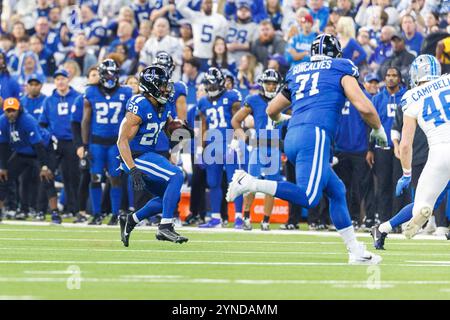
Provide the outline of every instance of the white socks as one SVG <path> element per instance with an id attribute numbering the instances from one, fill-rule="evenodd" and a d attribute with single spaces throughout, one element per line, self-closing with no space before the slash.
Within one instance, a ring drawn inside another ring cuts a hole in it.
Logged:
<path id="1" fill-rule="evenodd" d="M 239 219 L 238 218 L 242 219 L 242 213 L 240 212 L 236 212 L 235 215 L 235 219 Z"/>
<path id="2" fill-rule="evenodd" d="M 161 219 L 160 225 L 161 224 L 172 224 L 173 222 L 173 218 L 165 218 Z"/>
<path id="3" fill-rule="evenodd" d="M 353 226 L 349 226 L 349 227 L 339 230 L 338 231 L 342 237 L 347 248 L 352 252 L 354 252 L 358 250 L 360 246 L 359 245 L 358 241 L 357 241 Z"/>
<path id="4" fill-rule="evenodd" d="M 250 192 L 261 192 L 265 194 L 270 194 L 268 195 L 274 196 L 276 192 L 277 186 L 277 182 L 275 181 L 270 181 L 266 180 L 256 179 L 254 183 L 250 187 Z"/>
<path id="5" fill-rule="evenodd" d="M 390 233 L 392 231 L 392 227 L 389 222 L 389 221 L 382 223 L 379 227 L 379 231 L 383 233 Z"/>
<path id="6" fill-rule="evenodd" d="M 134 215 L 133 213 L 132 217 L 134 221 L 138 224 L 140 222 L 135 213 Z"/>

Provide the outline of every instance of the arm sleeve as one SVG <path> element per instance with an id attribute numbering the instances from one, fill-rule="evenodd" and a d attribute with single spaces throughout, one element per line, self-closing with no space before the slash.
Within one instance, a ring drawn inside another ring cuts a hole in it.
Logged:
<path id="1" fill-rule="evenodd" d="M 176 1 L 176 9 L 180 12 L 182 16 L 188 20 L 192 21 L 194 20 L 202 14 L 189 8 L 188 5 L 190 0 L 179 0 L 181 1 Z"/>
<path id="2" fill-rule="evenodd" d="M 391 139 L 393 140 L 395 139 L 400 140 L 401 136 L 401 133 L 403 125 L 403 112 L 401 108 L 401 106 L 400 106 L 398 107 L 397 108 L 396 113 L 393 124 L 391 130 Z"/>
<path id="3" fill-rule="evenodd" d="M 286 83 L 281 90 L 281 94 L 287 99 L 290 101 L 291 101 L 291 92 Z"/>
<path id="4" fill-rule="evenodd" d="M 71 124 L 71 128 L 73 136 L 73 141 L 74 145 L 77 149 L 84 144 L 82 142 L 81 131 L 81 123 L 79 122 L 73 122 L 72 120 Z"/>
<path id="5" fill-rule="evenodd" d="M 7 161 L 8 160 L 7 158 L 9 147 L 8 143 L 4 142 L 0 142 L 0 169 L 6 169 Z"/>
<path id="6" fill-rule="evenodd" d="M 36 153 L 38 159 L 42 167 L 43 166 L 47 166 L 49 165 L 48 154 L 42 142 L 40 142 L 36 144 L 31 145 Z"/>

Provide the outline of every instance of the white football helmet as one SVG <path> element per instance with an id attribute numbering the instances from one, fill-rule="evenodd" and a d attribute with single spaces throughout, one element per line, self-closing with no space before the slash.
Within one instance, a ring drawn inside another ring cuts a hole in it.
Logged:
<path id="1" fill-rule="evenodd" d="M 418 56 L 413 62 L 410 68 L 409 74 L 410 74 L 411 87 L 416 87 L 421 82 L 429 81 L 437 79 L 441 76 L 441 66 L 438 60 L 434 56 L 426 54 Z"/>

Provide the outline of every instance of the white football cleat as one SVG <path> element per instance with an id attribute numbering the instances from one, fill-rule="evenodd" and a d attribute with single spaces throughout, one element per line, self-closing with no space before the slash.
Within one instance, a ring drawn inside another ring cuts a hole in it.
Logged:
<path id="1" fill-rule="evenodd" d="M 437 227 L 435 232 L 431 235 L 436 236 L 444 236 L 449 232 L 449 228 L 445 227 Z"/>
<path id="2" fill-rule="evenodd" d="M 358 244 L 358 248 L 356 250 L 350 251 L 349 249 L 349 259 L 348 263 L 351 265 L 373 265 L 378 264 L 382 261 L 382 257 L 366 250 L 366 247 L 364 243 L 359 242 Z"/>
<path id="3" fill-rule="evenodd" d="M 226 202 L 232 202 L 239 196 L 245 193 L 250 191 L 250 185 L 254 182 L 255 178 L 247 173 L 243 170 L 236 170 L 229 185 L 228 190 L 226 196 Z"/>
<path id="4" fill-rule="evenodd" d="M 432 212 L 431 208 L 427 207 L 425 207 L 420 210 L 419 214 L 415 215 L 411 219 L 407 224 L 403 233 L 407 239 L 410 239 L 416 235 L 417 233 L 427 221 L 430 217 L 432 213 Z"/>

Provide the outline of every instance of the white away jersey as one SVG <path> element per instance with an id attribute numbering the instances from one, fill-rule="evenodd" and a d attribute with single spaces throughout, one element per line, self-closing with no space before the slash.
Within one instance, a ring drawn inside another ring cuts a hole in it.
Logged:
<path id="1" fill-rule="evenodd" d="M 430 146 L 445 143 L 450 143 L 450 75 L 443 75 L 438 79 L 426 83 L 410 90 L 406 92 L 402 98 L 401 104 L 404 115 L 417 119 L 419 125 L 426 135 Z"/>

